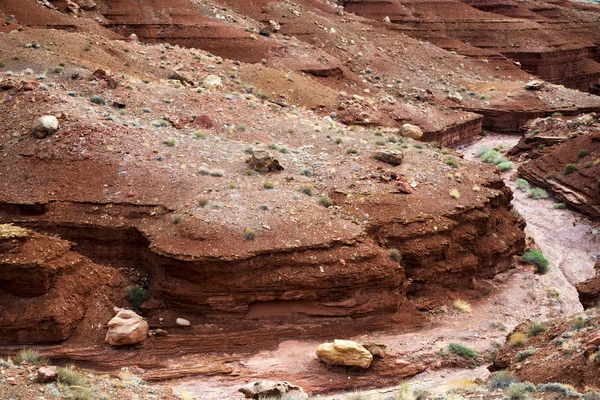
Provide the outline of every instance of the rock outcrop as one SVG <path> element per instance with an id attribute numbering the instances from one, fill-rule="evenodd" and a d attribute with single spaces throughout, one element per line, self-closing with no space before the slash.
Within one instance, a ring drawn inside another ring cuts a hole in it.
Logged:
<path id="1" fill-rule="evenodd" d="M 331 343 L 324 343 L 318 346 L 316 352 L 317 357 L 323 362 L 329 365 L 355 366 L 363 368 L 369 368 L 373 360 L 373 356 L 366 348 L 354 341 L 342 340 L 335 340 Z"/>

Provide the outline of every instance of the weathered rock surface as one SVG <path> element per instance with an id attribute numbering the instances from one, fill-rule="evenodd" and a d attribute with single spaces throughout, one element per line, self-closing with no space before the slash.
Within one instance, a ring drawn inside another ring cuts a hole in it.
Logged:
<path id="1" fill-rule="evenodd" d="M 380 150 L 382 151 L 377 151 L 373 153 L 373 158 L 391 165 L 396 166 L 400 165 L 402 163 L 404 156 L 402 152 L 397 150 Z"/>
<path id="2" fill-rule="evenodd" d="M 419 127 L 411 124 L 404 124 L 400 129 L 400 134 L 405 137 L 409 137 L 413 139 L 420 139 L 423 135 L 423 133 Z"/>
<path id="3" fill-rule="evenodd" d="M 176 321 L 176 325 L 184 327 L 189 327 L 191 324 L 192 323 L 188 320 L 183 318 L 177 318 Z"/>
<path id="4" fill-rule="evenodd" d="M 585 281 L 577 283 L 575 286 L 579 295 L 579 299 L 585 309 L 596 307 L 600 304 L 600 259 L 595 264 L 594 268 L 596 272 L 595 276 Z"/>
<path id="5" fill-rule="evenodd" d="M 37 121 L 33 128 L 33 135 L 40 139 L 53 134 L 59 129 L 59 124 L 58 119 L 54 116 L 41 116 Z"/>
<path id="6" fill-rule="evenodd" d="M 56 381 L 58 372 L 58 367 L 54 366 L 46 366 L 44 367 L 40 367 L 38 370 L 38 374 L 37 379 L 39 383 L 46 383 Z"/>
<path id="7" fill-rule="evenodd" d="M 249 384 L 237 390 L 243 394 L 244 394 L 245 398 L 255 399 L 257 400 L 271 398 L 279 398 L 284 397 L 291 400 L 304 400 L 308 399 L 308 396 L 301 387 L 292 384 L 288 382 L 271 381 L 261 380 Z"/>
<path id="8" fill-rule="evenodd" d="M 324 343 L 318 346 L 316 352 L 317 357 L 323 362 L 329 365 L 357 366 L 363 368 L 369 368 L 373 359 L 373 355 L 364 347 L 356 342 L 345 340 L 336 340 L 332 343 Z"/>
<path id="9" fill-rule="evenodd" d="M 246 162 L 255 170 L 261 173 L 277 172 L 285 170 L 278 160 L 273 157 L 270 153 L 265 150 L 254 150 L 250 158 Z"/>
<path id="10" fill-rule="evenodd" d="M 114 318 L 110 320 L 107 324 L 108 329 L 105 340 L 109 344 L 115 346 L 136 344 L 141 342 L 147 338 L 149 329 L 147 321 L 133 311 L 127 310 L 120 310 Z"/>

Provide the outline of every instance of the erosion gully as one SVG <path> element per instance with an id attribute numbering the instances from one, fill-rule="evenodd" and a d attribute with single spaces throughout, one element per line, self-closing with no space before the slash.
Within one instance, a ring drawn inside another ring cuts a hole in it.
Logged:
<path id="1" fill-rule="evenodd" d="M 574 284 L 592 277 L 594 273 L 592 255 L 600 253 L 599 224 L 595 224 L 573 211 L 553 208 L 554 199 L 533 200 L 514 187 L 516 169 L 502 174 L 504 179 L 514 192 L 513 206 L 527 221 L 526 232 L 531 235 L 550 262 L 550 271 L 545 275 L 536 275 L 530 267 L 519 267 L 498 276 L 493 282 L 497 289 L 484 300 L 472 303 L 473 312 L 465 315 L 449 308 L 431 317 L 434 323 L 427 328 L 400 334 L 380 332 L 369 335 L 369 339 L 386 343 L 390 356 L 419 363 L 450 342 L 460 342 L 483 354 L 492 352 L 495 344 L 504 343 L 506 333 L 519 323 L 525 321 L 538 321 L 583 312 Z M 283 341 L 274 351 L 264 351 L 238 363 L 249 373 L 242 376 L 222 376 L 195 378 L 174 382 L 172 386 L 177 394 L 188 394 L 206 399 L 239 399 L 244 397 L 236 390 L 242 385 L 257 379 L 287 380 L 299 385 L 310 385 L 306 374 L 314 363 L 318 363 L 314 351 L 319 343 L 311 341 Z M 485 364 L 474 368 L 445 368 L 433 362 L 426 371 L 410 380 L 411 387 L 425 389 L 433 393 L 441 393 L 477 378 L 486 378 L 489 374 Z M 458 150 L 468 159 L 476 160 L 475 150 L 482 146 L 511 148 L 519 141 L 519 136 L 490 134 L 476 143 Z M 393 392 L 394 388 L 374 389 L 357 387 L 354 391 L 382 395 Z M 348 395 L 348 391 L 338 394 L 317 395 L 318 398 L 331 400 L 342 399 Z M 377 377 L 374 375 L 371 387 L 377 387 Z"/>

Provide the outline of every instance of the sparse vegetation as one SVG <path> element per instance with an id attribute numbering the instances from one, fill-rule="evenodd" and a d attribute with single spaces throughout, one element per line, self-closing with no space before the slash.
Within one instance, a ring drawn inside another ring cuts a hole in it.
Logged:
<path id="1" fill-rule="evenodd" d="M 204 206 L 208 205 L 209 200 L 206 198 L 203 197 L 198 200 L 198 205 L 201 207 L 206 207 Z"/>
<path id="2" fill-rule="evenodd" d="M 95 95 L 90 98 L 90 100 L 91 102 L 98 105 L 104 105 L 106 104 L 105 100 L 102 97 Z"/>
<path id="3" fill-rule="evenodd" d="M 460 197 L 460 192 L 455 188 L 454 188 L 449 191 L 450 198 L 451 197 L 455 199 L 459 199 Z"/>
<path id="4" fill-rule="evenodd" d="M 454 301 L 453 306 L 461 312 L 464 313 L 470 313 L 472 312 L 472 308 L 470 304 L 466 301 L 461 299 L 456 299 L 458 300 Z"/>
<path id="5" fill-rule="evenodd" d="M 347 150 L 347 153 L 350 154 L 357 154 L 358 152 L 358 150 L 354 148 L 351 148 Z"/>
<path id="6" fill-rule="evenodd" d="M 526 335 L 522 332 L 515 332 L 510 336 L 509 341 L 510 345 L 514 347 L 518 347 L 524 345 L 527 341 L 528 340 Z"/>
<path id="7" fill-rule="evenodd" d="M 514 168 L 514 164 L 512 162 L 508 161 L 506 162 L 504 162 L 497 164 L 497 167 L 500 171 L 505 172 L 513 169 Z"/>
<path id="8" fill-rule="evenodd" d="M 179 214 L 174 214 L 171 219 L 171 222 L 174 224 L 178 224 L 182 221 L 183 217 L 183 215 Z"/>
<path id="9" fill-rule="evenodd" d="M 516 382 L 516 378 L 512 372 L 506 370 L 502 370 L 497 372 L 490 376 L 488 380 L 488 387 L 492 389 L 503 389 L 507 388 L 512 384 Z"/>
<path id="10" fill-rule="evenodd" d="M 59 369 L 57 374 L 58 380 L 61 384 L 68 386 L 77 386 L 84 387 L 87 383 L 87 379 L 83 375 L 76 371 L 75 371 L 74 367 L 70 366 L 68 367 L 64 367 Z"/>
<path id="11" fill-rule="evenodd" d="M 528 197 L 529 197 L 535 200 L 541 199 L 545 199 L 548 197 L 548 193 L 543 189 L 538 187 L 537 187 L 530 189 L 528 192 Z"/>
<path id="12" fill-rule="evenodd" d="M 248 227 L 245 230 L 243 235 L 244 239 L 249 240 L 255 240 L 256 238 L 256 233 L 252 228 Z"/>
<path id="13" fill-rule="evenodd" d="M 521 259 L 524 263 L 535 265 L 538 273 L 545 274 L 549 269 L 549 263 L 548 261 L 539 250 L 533 249 L 529 249 L 522 255 Z"/>
<path id="14" fill-rule="evenodd" d="M 133 307 L 138 308 L 146 301 L 148 300 L 149 296 L 147 290 L 142 287 L 138 285 L 131 285 L 126 288 L 125 293 L 126 298 L 130 303 Z"/>
<path id="15" fill-rule="evenodd" d="M 564 116 L 563 115 L 563 114 L 559 112 L 555 112 L 550 116 L 557 118 Z"/>
<path id="16" fill-rule="evenodd" d="M 530 325 L 527 333 L 529 337 L 537 336 L 537 335 L 546 331 L 547 327 L 537 322 Z"/>
<path id="17" fill-rule="evenodd" d="M 568 175 L 576 171 L 577 170 L 577 166 L 574 164 L 566 164 L 564 170 L 564 175 Z"/>
<path id="18" fill-rule="evenodd" d="M 450 353 L 458 355 L 464 358 L 475 358 L 477 357 L 477 353 L 473 350 L 468 347 L 465 346 L 457 343 L 450 343 L 447 348 Z"/>
<path id="19" fill-rule="evenodd" d="M 163 144 L 164 144 L 169 147 L 172 147 L 176 145 L 176 140 L 171 138 L 169 139 L 167 139 L 163 140 Z"/>
<path id="20" fill-rule="evenodd" d="M 583 158 L 589 154 L 589 151 L 587 149 L 584 149 L 580 150 L 577 157 L 579 158 L 577 159 L 579 159 Z"/>
<path id="21" fill-rule="evenodd" d="M 207 137 L 206 133 L 203 132 L 199 130 L 193 132 L 193 137 L 196 139 L 200 139 L 205 140 Z"/>
<path id="22" fill-rule="evenodd" d="M 450 157 L 451 158 L 446 159 L 446 164 L 452 167 L 453 168 L 459 168 L 459 164 L 458 163 L 455 159 Z"/>
<path id="23" fill-rule="evenodd" d="M 327 208 L 331 207 L 334 204 L 332 199 L 328 196 L 322 196 L 319 201 L 320 201 L 321 205 L 322 205 Z"/>
<path id="24" fill-rule="evenodd" d="M 274 188 L 274 183 L 270 181 L 264 181 L 263 184 L 263 188 L 267 190 L 270 190 Z"/>
<path id="25" fill-rule="evenodd" d="M 567 397 L 579 397 L 579 395 L 572 386 L 559 383 L 549 383 L 545 384 L 537 384 L 537 390 L 541 392 L 550 392 L 559 393 Z"/>
<path id="26" fill-rule="evenodd" d="M 566 209 L 566 204 L 564 203 L 554 203 L 553 206 L 554 209 Z"/>
<path id="27" fill-rule="evenodd" d="M 48 364 L 48 359 L 41 357 L 39 352 L 33 349 L 27 348 L 23 348 L 25 349 L 20 350 L 15 357 L 14 362 L 17 365 L 23 363 L 21 362 L 26 362 L 30 364 L 37 365 Z"/>
<path id="28" fill-rule="evenodd" d="M 388 252 L 389 257 L 394 261 L 398 262 L 399 264 L 402 260 L 402 256 L 398 249 L 394 248 L 390 248 Z"/>
<path id="29" fill-rule="evenodd" d="M 522 361 L 528 358 L 536 353 L 536 351 L 535 349 L 530 347 L 530 348 L 527 349 L 519 352 L 516 355 L 516 360 L 518 361 Z"/>
<path id="30" fill-rule="evenodd" d="M 522 179 L 517 179 L 515 182 L 515 184 L 517 189 L 522 191 L 526 191 L 528 190 L 530 186 L 528 182 L 526 180 Z"/>
<path id="31" fill-rule="evenodd" d="M 525 385 L 521 383 L 514 383 L 509 386 L 509 387 L 507 391 L 507 395 L 510 400 L 524 400 L 529 398 L 527 393 L 527 389 Z"/>
<path id="32" fill-rule="evenodd" d="M 305 194 L 309 196 L 313 196 L 314 188 L 313 186 L 309 185 L 301 185 L 300 188 L 300 192 Z"/>

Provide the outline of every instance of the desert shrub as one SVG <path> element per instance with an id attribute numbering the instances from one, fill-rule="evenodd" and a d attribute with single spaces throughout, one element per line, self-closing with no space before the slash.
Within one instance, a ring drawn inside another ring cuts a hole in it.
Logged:
<path id="1" fill-rule="evenodd" d="M 582 158 L 588 155 L 589 153 L 590 152 L 586 149 L 581 149 L 583 150 L 580 150 L 578 154 L 578 158 Z"/>
<path id="2" fill-rule="evenodd" d="M 476 150 L 476 153 L 477 157 L 481 157 L 484 154 L 488 152 L 494 150 L 490 147 L 486 146 L 482 146 Z"/>
<path id="3" fill-rule="evenodd" d="M 156 127 L 169 127 L 170 125 L 170 123 L 166 120 L 162 119 L 151 122 L 153 123 L 151 124 Z"/>
<path id="4" fill-rule="evenodd" d="M 512 162 L 508 161 L 504 162 L 502 162 L 498 164 L 497 165 L 498 169 L 503 172 L 511 170 L 514 168 L 514 164 Z"/>
<path id="5" fill-rule="evenodd" d="M 506 393 L 507 393 L 509 399 L 512 400 L 523 400 L 528 399 L 528 393 L 527 389 L 525 385 L 521 383 L 514 383 L 509 386 L 509 387 Z"/>
<path id="6" fill-rule="evenodd" d="M 502 370 L 497 372 L 490 376 L 488 380 L 488 387 L 492 389 L 503 389 L 507 388 L 516 381 L 516 379 L 513 373 L 506 370 Z"/>
<path id="7" fill-rule="evenodd" d="M 573 321 L 573 325 L 571 326 L 572 330 L 579 330 L 584 328 L 593 324 L 593 320 L 579 316 Z"/>
<path id="8" fill-rule="evenodd" d="M 300 173 L 301 175 L 309 177 L 312 175 L 312 171 L 310 169 L 306 168 L 305 168 L 300 171 Z"/>
<path id="9" fill-rule="evenodd" d="M 516 355 L 517 362 L 518 361 L 522 361 L 530 357 L 536 353 L 536 349 L 530 347 L 530 348 L 527 349 L 519 352 Z"/>
<path id="10" fill-rule="evenodd" d="M 449 158 L 445 160 L 446 164 L 452 167 L 453 168 L 459 168 L 459 165 L 457 161 L 453 158 Z"/>
<path id="11" fill-rule="evenodd" d="M 256 238 L 256 234 L 254 230 L 252 228 L 248 227 L 247 227 L 244 232 L 244 239 L 249 240 L 253 240 Z"/>
<path id="12" fill-rule="evenodd" d="M 450 190 L 449 193 L 450 196 L 455 199 L 459 199 L 460 197 L 460 192 L 455 188 L 454 188 Z"/>
<path id="13" fill-rule="evenodd" d="M 106 104 L 105 100 L 102 97 L 95 95 L 90 98 L 90 100 L 91 102 L 98 105 L 104 105 Z"/>
<path id="14" fill-rule="evenodd" d="M 378 146 L 385 146 L 386 142 L 385 140 L 379 139 L 375 141 L 375 144 Z"/>
<path id="15" fill-rule="evenodd" d="M 468 347 L 465 346 L 457 343 L 450 343 L 447 348 L 450 353 L 459 355 L 460 356 L 464 358 L 475 358 L 477 357 L 477 353 L 473 350 Z"/>
<path id="16" fill-rule="evenodd" d="M 328 196 L 322 196 L 319 201 L 321 204 L 322 205 L 327 208 L 331 207 L 333 204 L 333 200 Z"/>
<path id="17" fill-rule="evenodd" d="M 24 348 L 18 352 L 14 359 L 14 363 L 18 365 L 24 361 L 30 364 L 37 365 L 48 364 L 48 359 L 41 357 L 39 352 L 33 349 L 28 348 Z"/>
<path id="18" fill-rule="evenodd" d="M 202 140 L 206 139 L 207 136 L 206 133 L 203 132 L 199 130 L 193 132 L 193 137 L 196 139 L 202 139 Z"/>
<path id="19" fill-rule="evenodd" d="M 389 249 L 388 256 L 393 260 L 400 263 L 402 260 L 402 256 L 398 249 L 392 248 L 393 249 Z"/>
<path id="20" fill-rule="evenodd" d="M 263 181 L 263 188 L 269 190 L 274 188 L 274 183 L 269 181 L 265 181 L 264 183 Z"/>
<path id="21" fill-rule="evenodd" d="M 457 299 L 453 304 L 456 309 L 457 309 L 463 313 L 471 313 L 472 311 L 471 305 L 466 301 L 461 299 Z"/>
<path id="22" fill-rule="evenodd" d="M 206 198 L 203 197 L 198 200 L 198 204 L 200 207 L 204 207 L 208 204 L 209 200 Z"/>
<path id="23" fill-rule="evenodd" d="M 554 205 L 553 203 L 553 208 L 556 209 L 566 209 L 566 204 L 564 203 L 555 203 Z"/>
<path id="24" fill-rule="evenodd" d="M 301 185 L 299 191 L 300 189 L 300 192 L 305 194 L 309 196 L 313 196 L 314 188 L 313 186 L 309 185 Z"/>
<path id="25" fill-rule="evenodd" d="M 515 182 L 516 188 L 522 191 L 525 191 L 529 189 L 529 184 L 526 180 L 522 179 L 517 179 Z"/>
<path id="26" fill-rule="evenodd" d="M 566 164 L 564 170 L 564 174 L 567 175 L 572 173 L 576 171 L 577 170 L 577 166 L 574 164 Z"/>
<path id="27" fill-rule="evenodd" d="M 209 171 L 209 175 L 215 177 L 223 177 L 225 173 L 223 170 L 215 169 Z"/>
<path id="28" fill-rule="evenodd" d="M 521 259 L 524 263 L 535 265 L 538 273 L 545 274 L 549 269 L 549 263 L 548 261 L 539 250 L 533 249 L 529 249 L 522 255 Z"/>
<path id="29" fill-rule="evenodd" d="M 401 383 L 396 391 L 393 395 L 392 400 L 423 400 L 427 398 L 427 392 L 422 389 L 412 389 L 407 382 L 403 382 L 405 383 Z"/>
<path id="30" fill-rule="evenodd" d="M 358 150 L 354 148 L 351 148 L 347 150 L 347 153 L 350 154 L 357 154 L 358 152 Z"/>
<path id="31" fill-rule="evenodd" d="M 540 384 L 537 385 L 537 390 L 541 392 L 550 392 L 559 393 L 567 397 L 579 397 L 579 394 L 574 390 L 572 386 L 559 383 L 555 382 L 556 383 Z"/>
<path id="32" fill-rule="evenodd" d="M 518 347 L 526 343 L 527 341 L 527 337 L 524 333 L 520 332 L 515 332 L 510 336 L 509 341 L 510 345 L 514 347 Z"/>
<path id="33" fill-rule="evenodd" d="M 537 322 L 530 325 L 527 333 L 529 337 L 537 336 L 539 334 L 546 331 L 547 328 L 543 325 Z"/>
<path id="34" fill-rule="evenodd" d="M 588 392 L 583 395 L 583 399 L 586 400 L 600 400 L 600 393 L 595 391 L 596 390 L 591 390 L 593 391 Z"/>
<path id="35" fill-rule="evenodd" d="M 247 126 L 244 124 L 240 124 L 237 126 L 237 130 L 240 132 L 245 132 L 247 130 Z"/>
<path id="36" fill-rule="evenodd" d="M 176 142 L 176 140 L 174 139 L 165 139 L 164 141 L 163 139 L 163 144 L 164 144 L 169 147 L 171 147 L 175 146 Z"/>
<path id="37" fill-rule="evenodd" d="M 541 188 L 536 187 L 531 189 L 528 192 L 528 197 L 532 198 L 535 200 L 548 198 L 548 194 L 545 190 Z"/>
<path id="38" fill-rule="evenodd" d="M 171 217 L 171 221 L 173 224 L 177 224 L 181 222 L 183 218 L 183 215 L 179 214 L 175 214 Z"/>
<path id="39" fill-rule="evenodd" d="M 550 116 L 554 117 L 559 118 L 557 117 L 562 117 L 563 115 L 563 114 L 559 112 L 555 112 Z"/>
<path id="40" fill-rule="evenodd" d="M 149 296 L 147 290 L 142 287 L 138 285 L 132 285 L 127 287 L 125 291 L 126 299 L 136 308 L 140 307 L 144 302 L 148 300 Z"/>
<path id="41" fill-rule="evenodd" d="M 71 386 L 85 386 L 87 382 L 86 378 L 81 374 L 79 372 L 75 371 L 73 367 L 69 366 L 70 367 L 64 367 L 59 369 L 57 375 L 59 382 L 64 385 Z"/>

